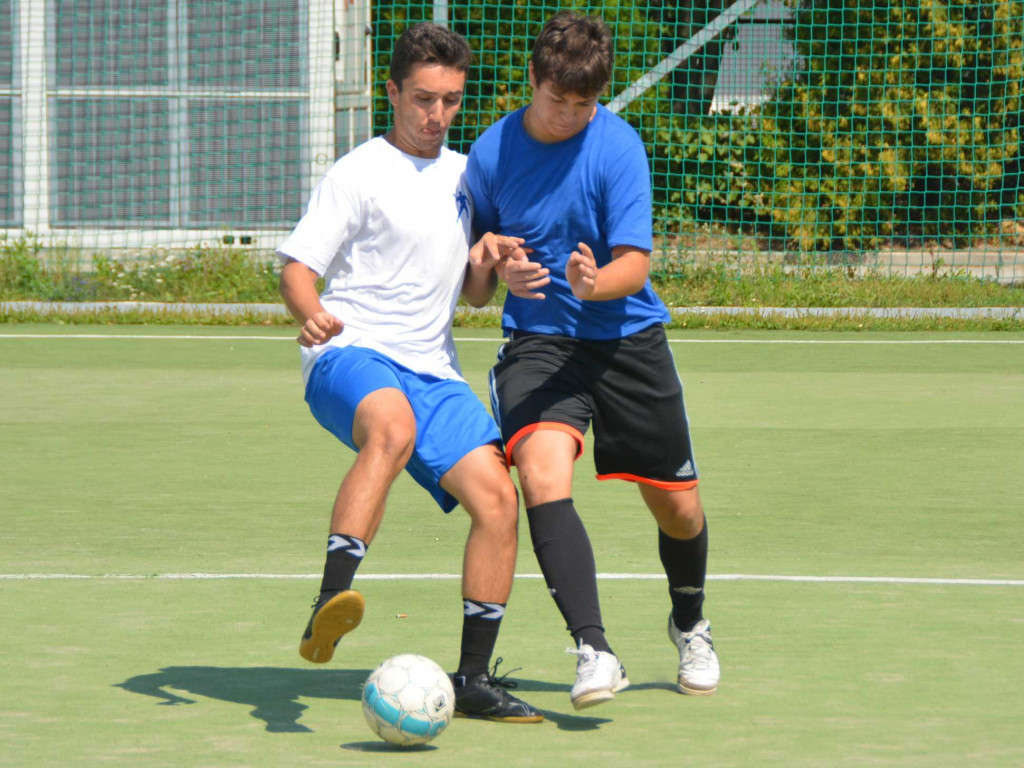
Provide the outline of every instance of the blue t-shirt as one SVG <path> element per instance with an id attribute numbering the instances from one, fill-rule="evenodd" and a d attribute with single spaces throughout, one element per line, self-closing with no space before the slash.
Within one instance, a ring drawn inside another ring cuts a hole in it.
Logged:
<path id="1" fill-rule="evenodd" d="M 471 147 L 465 176 L 474 202 L 474 230 L 525 238 L 525 246 L 535 249 L 529 258 L 550 269 L 551 283 L 540 290 L 545 300 L 522 299 L 509 294 L 504 304 L 502 328 L 599 340 L 620 338 L 669 320 L 669 313 L 648 282 L 634 295 L 606 301 L 581 301 L 574 296 L 564 274 L 568 258 L 581 241 L 591 247 L 599 268 L 609 263 L 614 246 L 625 245 L 648 251 L 652 248 L 651 197 L 648 160 L 640 138 L 630 125 L 599 104 L 595 116 L 583 131 L 564 141 L 547 144 L 532 139 L 523 126 L 524 108 L 507 115 L 485 131 Z"/>

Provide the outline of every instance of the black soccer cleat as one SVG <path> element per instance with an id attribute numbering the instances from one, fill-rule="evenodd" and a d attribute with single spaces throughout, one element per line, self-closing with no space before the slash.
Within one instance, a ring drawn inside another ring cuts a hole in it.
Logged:
<path id="1" fill-rule="evenodd" d="M 357 590 L 346 590 L 320 600 L 314 604 L 312 614 L 300 642 L 299 653 L 305 660 L 316 663 L 326 663 L 332 658 L 334 650 L 342 636 L 353 630 L 359 625 L 365 608 L 364 598 Z"/>
<path id="2" fill-rule="evenodd" d="M 525 702 L 509 694 L 506 689 L 517 687 L 517 683 L 505 679 L 508 675 L 498 678 L 493 676 L 502 660 L 499 656 L 491 672 L 484 672 L 468 678 L 458 674 L 451 676 L 455 693 L 455 716 L 483 719 L 499 722 L 514 723 L 541 723 L 544 719 L 543 715 Z"/>

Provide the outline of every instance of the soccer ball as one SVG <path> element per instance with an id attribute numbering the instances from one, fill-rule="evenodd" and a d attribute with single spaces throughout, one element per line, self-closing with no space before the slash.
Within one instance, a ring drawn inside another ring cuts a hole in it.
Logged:
<path id="1" fill-rule="evenodd" d="M 384 660 L 369 676 L 363 688 L 362 699 L 363 714 L 372 731 L 387 742 L 402 746 L 412 746 L 426 743 L 442 732 L 451 720 L 454 710 L 455 695 L 450 679 L 439 665 L 424 656 L 413 654 L 402 654 Z"/>

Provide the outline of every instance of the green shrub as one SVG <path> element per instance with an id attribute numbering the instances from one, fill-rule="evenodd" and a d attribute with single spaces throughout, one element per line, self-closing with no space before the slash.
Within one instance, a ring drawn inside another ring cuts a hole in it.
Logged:
<path id="1" fill-rule="evenodd" d="M 276 262 L 240 249 L 197 247 L 181 251 L 153 252 L 136 259 L 99 253 L 90 257 L 43 249 L 37 238 L 31 235 L 12 241 L 0 234 L 0 300 L 216 302 L 278 302 L 279 269 Z"/>
<path id="2" fill-rule="evenodd" d="M 1019 153 L 1022 125 L 1021 85 L 1024 80 L 1024 2 L 1009 0 L 786 0 L 792 14 L 787 27 L 797 58 L 796 71 L 778 81 L 769 102 L 736 114 L 705 114 L 722 47 L 732 30 L 709 44 L 621 113 L 639 130 L 651 157 L 657 232 L 670 237 L 705 223 L 754 238 L 771 248 L 850 253 L 931 240 L 962 247 L 996 235 L 1001 221 L 1024 217 L 1024 168 Z M 566 6 L 602 15 L 614 30 L 617 55 L 613 95 L 648 70 L 725 7 L 719 0 L 709 0 L 699 12 L 679 3 L 609 1 L 601 3 L 491 0 L 449 3 L 450 26 L 468 37 L 478 57 L 461 115 L 449 136 L 452 147 L 465 152 L 479 133 L 500 116 L 528 102 L 526 66 L 533 37 L 550 14 Z M 434 3 L 416 0 L 375 6 L 375 134 L 386 130 L 391 116 L 383 90 L 392 40 L 408 23 L 431 18 Z"/>
<path id="3" fill-rule="evenodd" d="M 804 70 L 779 85 L 774 97 L 749 118 L 760 147 L 757 164 L 745 166 L 746 178 L 755 177 L 760 191 L 755 204 L 761 216 L 760 234 L 781 239 L 803 250 L 869 250 L 887 242 L 947 239 L 962 247 L 997 232 L 1001 220 L 1020 215 L 1014 172 L 1021 136 L 1021 84 L 1024 79 L 1024 4 L 1011 0 L 897 0 L 865 3 L 861 0 L 790 1 L 794 6 L 790 33 Z"/>
<path id="4" fill-rule="evenodd" d="M 16 238 L 10 238 L 6 233 L 0 233 L 0 291 L 5 295 L 37 295 L 45 291 L 50 284 L 41 258 L 43 247 L 38 238 L 31 234 Z"/>

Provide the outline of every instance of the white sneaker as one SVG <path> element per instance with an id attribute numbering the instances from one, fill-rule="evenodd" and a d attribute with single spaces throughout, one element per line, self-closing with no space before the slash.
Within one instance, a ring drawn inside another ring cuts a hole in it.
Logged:
<path id="1" fill-rule="evenodd" d="M 683 632 L 677 628 L 670 613 L 668 624 L 669 637 L 679 650 L 678 688 L 683 694 L 700 695 L 709 695 L 715 692 L 720 678 L 720 665 L 714 649 L 710 631 L 710 623 L 705 619 L 698 622 L 690 632 Z"/>
<path id="2" fill-rule="evenodd" d="M 571 648 L 566 651 L 578 655 L 575 683 L 570 694 L 571 701 L 575 709 L 584 709 L 613 699 L 616 692 L 623 690 L 629 685 L 625 670 L 615 655 L 609 652 L 597 652 L 590 645 L 584 644 L 578 649 Z"/>

